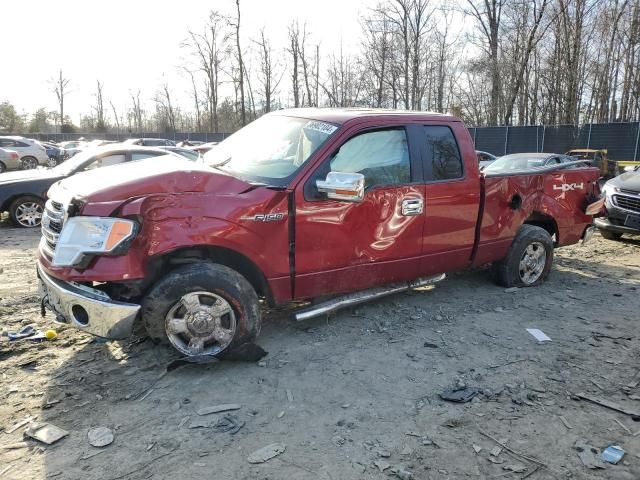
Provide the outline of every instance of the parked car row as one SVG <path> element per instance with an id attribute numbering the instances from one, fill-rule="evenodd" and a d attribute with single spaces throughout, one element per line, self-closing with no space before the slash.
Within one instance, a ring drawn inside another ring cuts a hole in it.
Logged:
<path id="1" fill-rule="evenodd" d="M 46 192 L 55 182 L 81 172 L 117 164 L 168 155 L 179 161 L 188 160 L 194 162 L 200 160 L 200 154 L 191 150 L 172 146 L 164 147 L 151 147 L 122 144 L 114 144 L 101 146 L 81 151 L 65 162 L 52 168 L 31 170 L 5 173 L 0 178 L 0 213 L 8 212 L 11 220 L 17 227 L 31 228 L 40 226 L 46 200 Z"/>
<path id="2" fill-rule="evenodd" d="M 121 143 L 128 145 L 158 147 L 176 147 L 176 142 L 172 140 L 159 138 L 131 138 L 121 142 L 109 140 L 93 140 L 89 141 L 82 139 L 57 143 L 50 141 L 40 141 L 18 136 L 0 136 L 0 173 L 15 170 L 27 170 L 39 167 L 54 167 L 80 152 L 105 145 Z M 217 142 L 204 143 L 204 142 L 187 140 L 180 142 L 177 146 L 184 149 L 182 154 L 189 150 L 193 159 L 200 155 L 205 153 L 215 146 Z"/>

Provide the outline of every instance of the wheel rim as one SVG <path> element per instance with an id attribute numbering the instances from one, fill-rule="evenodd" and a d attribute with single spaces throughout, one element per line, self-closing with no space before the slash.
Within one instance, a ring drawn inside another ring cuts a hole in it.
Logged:
<path id="1" fill-rule="evenodd" d="M 32 158 L 27 158 L 22 161 L 24 169 L 33 169 L 37 167 L 37 160 Z"/>
<path id="2" fill-rule="evenodd" d="M 40 225 L 42 217 L 43 211 L 42 205 L 36 202 L 29 201 L 20 204 L 16 209 L 15 218 L 20 225 L 24 227 L 36 227 Z"/>
<path id="3" fill-rule="evenodd" d="M 53 167 L 57 166 L 57 160 L 53 158 L 49 158 L 48 162 L 47 162 L 49 167 Z"/>
<path id="4" fill-rule="evenodd" d="M 186 294 L 170 309 L 165 318 L 165 331 L 170 342 L 176 349 L 187 356 L 202 355 L 214 355 L 221 352 L 227 348 L 235 336 L 237 323 L 233 309 L 227 300 L 215 293 L 200 291 Z"/>
<path id="5" fill-rule="evenodd" d="M 523 253 L 519 265 L 519 274 L 520 278 L 524 284 L 531 284 L 538 280 L 542 274 L 544 270 L 546 262 L 546 250 L 543 244 L 539 242 L 534 242 L 529 244 Z"/>

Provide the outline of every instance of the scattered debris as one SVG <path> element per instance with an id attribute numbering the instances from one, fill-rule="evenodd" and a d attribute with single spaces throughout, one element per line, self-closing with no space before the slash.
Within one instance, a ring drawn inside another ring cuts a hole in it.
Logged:
<path id="1" fill-rule="evenodd" d="M 600 459 L 599 454 L 600 453 L 598 449 L 588 444 L 583 440 L 579 440 L 575 442 L 574 448 L 578 451 L 578 455 L 583 465 L 589 469 L 603 469 L 604 465 Z"/>
<path id="2" fill-rule="evenodd" d="M 331 441 L 334 445 L 339 447 L 345 444 L 346 440 L 345 438 L 339 435 L 334 435 L 331 439 Z"/>
<path id="3" fill-rule="evenodd" d="M 625 425 L 620 421 L 618 419 L 614 419 L 615 422 L 621 427 L 630 435 L 632 435 L 632 431 Z"/>
<path id="4" fill-rule="evenodd" d="M 242 406 L 239 404 L 222 404 L 198 409 L 196 413 L 201 416 L 235 410 L 239 410 Z"/>
<path id="5" fill-rule="evenodd" d="M 14 341 L 23 339 L 35 335 L 36 331 L 34 327 L 30 325 L 22 327 L 18 332 L 9 332 L 8 337 L 9 341 Z"/>
<path id="6" fill-rule="evenodd" d="M 607 462 L 613 464 L 617 464 L 624 456 L 625 452 L 620 446 L 616 445 L 612 445 L 605 449 L 602 453 L 602 459 Z"/>
<path id="7" fill-rule="evenodd" d="M 91 445 L 95 447 L 102 447 L 106 446 L 110 444 L 114 441 L 114 435 L 112 430 L 107 427 L 102 426 L 100 427 L 95 427 L 88 430 L 87 434 L 88 440 Z"/>
<path id="8" fill-rule="evenodd" d="M 568 430 L 572 429 L 572 427 L 569 423 L 565 418 L 565 417 L 561 415 L 558 417 L 560 420 Z"/>
<path id="9" fill-rule="evenodd" d="M 281 418 L 285 415 L 285 411 L 281 411 L 277 414 L 277 418 Z"/>
<path id="10" fill-rule="evenodd" d="M 527 467 L 523 465 L 505 465 L 501 468 L 506 471 L 510 471 L 516 473 L 524 473 L 527 469 Z"/>
<path id="11" fill-rule="evenodd" d="M 291 390 L 287 389 L 286 391 L 286 395 L 289 402 L 293 402 L 294 400 L 293 394 L 292 394 Z"/>
<path id="12" fill-rule="evenodd" d="M 478 454 L 482 449 L 483 448 L 477 445 L 473 444 L 472 447 L 475 453 Z"/>
<path id="13" fill-rule="evenodd" d="M 541 331 L 541 330 L 533 328 L 527 328 L 526 331 L 532 335 L 537 341 L 541 343 L 549 341 L 552 339 L 545 334 Z"/>
<path id="14" fill-rule="evenodd" d="M 233 435 L 237 433 L 245 424 L 245 422 L 241 420 L 236 416 L 231 414 L 227 414 L 221 418 L 213 425 L 213 429 L 217 432 L 222 433 L 229 433 Z"/>
<path id="15" fill-rule="evenodd" d="M 640 412 L 631 411 L 626 409 L 615 403 L 607 400 L 597 398 L 584 393 L 577 393 L 577 397 L 610 409 L 636 418 L 640 418 Z"/>
<path id="16" fill-rule="evenodd" d="M 25 435 L 48 445 L 50 445 L 58 441 L 70 433 L 52 424 L 46 423 L 34 423 L 25 431 Z"/>
<path id="17" fill-rule="evenodd" d="M 378 468 L 380 472 L 383 472 L 391 467 L 391 464 L 383 460 L 378 459 L 373 462 L 374 465 Z"/>
<path id="18" fill-rule="evenodd" d="M 490 452 L 490 455 L 496 457 L 498 457 L 502 451 L 504 449 L 499 445 L 495 446 L 494 447 Z"/>
<path id="19" fill-rule="evenodd" d="M 423 346 L 426 348 L 438 348 L 440 347 L 436 344 L 431 342 L 424 342 Z"/>
<path id="20" fill-rule="evenodd" d="M 382 458 L 389 458 L 391 457 L 391 453 L 388 450 L 384 449 L 379 449 L 377 452 L 378 456 Z"/>
<path id="21" fill-rule="evenodd" d="M 9 444 L 1 445 L 0 446 L 0 450 L 14 450 L 23 448 L 27 448 L 31 445 L 27 442 L 22 441 L 24 442 L 17 442 Z"/>
<path id="22" fill-rule="evenodd" d="M 392 470 L 395 476 L 402 480 L 412 480 L 414 477 L 413 473 L 400 467 L 393 467 Z"/>
<path id="23" fill-rule="evenodd" d="M 6 431 L 7 435 L 12 433 L 18 429 L 26 425 L 36 419 L 36 417 L 34 416 L 29 416 L 8 429 Z"/>
<path id="24" fill-rule="evenodd" d="M 461 388 L 456 388 L 444 391 L 438 395 L 444 400 L 459 403 L 465 403 L 471 401 L 474 397 L 480 393 L 477 388 L 467 387 Z"/>
<path id="25" fill-rule="evenodd" d="M 248 462 L 254 464 L 263 463 L 283 453 L 286 449 L 286 445 L 282 443 L 273 443 L 255 451 L 248 456 L 247 459 Z"/>
<path id="26" fill-rule="evenodd" d="M 520 453 L 514 450 L 506 445 L 506 440 L 499 440 L 484 431 L 479 429 L 479 433 L 495 442 L 512 454 L 521 458 L 528 461 L 543 467 L 547 468 L 547 465 L 543 462 L 532 457 Z"/>

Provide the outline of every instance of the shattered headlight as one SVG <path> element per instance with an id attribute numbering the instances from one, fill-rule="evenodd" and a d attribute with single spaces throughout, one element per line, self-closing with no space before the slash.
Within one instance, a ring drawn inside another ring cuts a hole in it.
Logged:
<path id="1" fill-rule="evenodd" d="M 135 236 L 138 230 L 138 224 L 133 221 L 119 218 L 78 216 L 69 218 L 65 223 L 57 242 L 52 262 L 54 266 L 74 266 L 80 264 L 86 255 L 99 255 L 124 253 L 130 242 Z"/>

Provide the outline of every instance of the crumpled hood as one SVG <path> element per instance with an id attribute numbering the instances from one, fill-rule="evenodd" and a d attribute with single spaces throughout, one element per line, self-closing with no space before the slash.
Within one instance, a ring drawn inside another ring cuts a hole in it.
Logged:
<path id="1" fill-rule="evenodd" d="M 42 168 L 37 168 L 35 169 L 25 170 L 10 172 L 6 172 L 0 175 L 0 185 L 22 182 L 23 181 L 28 181 L 60 177 L 61 175 L 52 169 Z"/>
<path id="2" fill-rule="evenodd" d="M 634 172 L 630 172 L 624 173 L 608 181 L 607 184 L 614 186 L 619 188 L 632 190 L 640 193 L 640 172 Z"/>
<path id="3" fill-rule="evenodd" d="M 74 175 L 54 184 L 49 191 L 49 197 L 64 202 L 74 198 L 88 203 L 121 201 L 153 194 L 193 192 L 214 192 L 222 194 L 239 194 L 251 188 L 250 184 L 200 164 L 172 156 L 162 156 L 113 166 L 104 167 Z"/>

